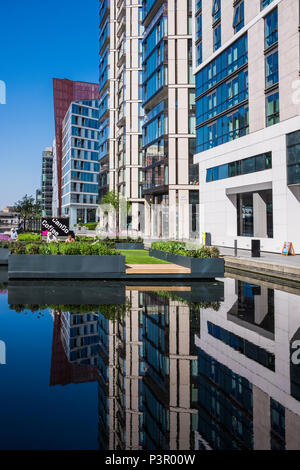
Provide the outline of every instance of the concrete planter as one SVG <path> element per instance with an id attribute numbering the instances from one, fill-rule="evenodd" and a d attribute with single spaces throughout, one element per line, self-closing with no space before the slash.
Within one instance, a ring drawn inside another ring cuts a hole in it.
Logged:
<path id="1" fill-rule="evenodd" d="M 116 249 L 121 250 L 144 250 L 144 243 L 116 243 Z"/>
<path id="2" fill-rule="evenodd" d="M 10 252 L 10 250 L 5 248 L 0 248 L 0 265 L 8 265 L 8 259 Z"/>
<path id="3" fill-rule="evenodd" d="M 158 250 L 149 249 L 149 255 L 156 258 L 167 261 L 171 263 L 179 265 L 191 269 L 191 277 L 207 279 L 219 277 L 224 277 L 225 266 L 224 263 L 224 259 L 220 258 L 193 258 L 186 256 L 178 255 Z"/>
<path id="4" fill-rule="evenodd" d="M 0 284 L 3 283 L 7 283 L 8 281 L 8 273 L 7 266 L 0 266 Z"/>
<path id="5" fill-rule="evenodd" d="M 120 255 L 116 256 L 106 256 L 62 255 L 9 255 L 8 260 L 8 275 L 9 279 L 97 279 L 118 279 L 125 275 L 125 256 Z"/>

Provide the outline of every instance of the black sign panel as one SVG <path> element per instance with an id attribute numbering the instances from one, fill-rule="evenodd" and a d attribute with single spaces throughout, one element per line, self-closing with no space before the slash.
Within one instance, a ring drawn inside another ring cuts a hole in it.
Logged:
<path id="1" fill-rule="evenodd" d="M 69 232 L 69 218 L 45 217 L 47 218 L 42 218 L 41 225 L 42 236 L 46 236 L 49 231 L 53 233 L 56 237 L 63 236 L 67 236 Z"/>

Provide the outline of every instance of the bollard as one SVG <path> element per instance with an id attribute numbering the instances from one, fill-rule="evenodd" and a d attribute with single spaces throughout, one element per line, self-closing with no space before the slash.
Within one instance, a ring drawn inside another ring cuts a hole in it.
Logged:
<path id="1" fill-rule="evenodd" d="M 237 240 L 234 240 L 234 256 L 237 257 L 237 249 L 238 251 L 237 244 Z"/>
<path id="2" fill-rule="evenodd" d="M 260 258 L 260 240 L 252 240 L 251 247 L 251 256 L 253 257 Z"/>

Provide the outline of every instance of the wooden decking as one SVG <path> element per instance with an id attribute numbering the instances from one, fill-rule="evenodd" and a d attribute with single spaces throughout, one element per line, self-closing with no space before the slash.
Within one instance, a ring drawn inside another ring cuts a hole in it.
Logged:
<path id="1" fill-rule="evenodd" d="M 190 269 L 180 266 L 173 264 L 140 264 L 136 265 L 126 265 L 126 275 L 141 274 L 157 275 L 168 274 L 190 274 Z"/>

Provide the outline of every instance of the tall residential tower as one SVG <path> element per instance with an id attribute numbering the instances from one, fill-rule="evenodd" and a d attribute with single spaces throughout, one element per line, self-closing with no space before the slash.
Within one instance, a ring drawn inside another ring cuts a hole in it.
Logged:
<path id="1" fill-rule="evenodd" d="M 142 121 L 143 117 L 142 100 L 142 36 L 143 32 L 141 0 L 135 0 L 131 2 L 124 0 L 101 0 L 100 5 L 100 41 L 99 45 L 100 55 L 99 73 L 100 77 L 100 135 L 99 139 L 100 149 L 100 182 L 99 186 L 100 200 L 107 191 L 113 191 L 117 192 L 131 203 L 131 216 L 128 220 L 128 228 L 136 232 L 143 230 L 142 222 L 143 218 L 142 177 Z"/>
<path id="2" fill-rule="evenodd" d="M 52 206 L 53 186 L 52 188 L 53 180 L 53 147 L 46 147 L 42 154 L 42 178 L 41 195 L 40 199 L 42 216 L 47 217 L 52 217 Z"/>
<path id="3" fill-rule="evenodd" d="M 198 170 L 193 161 L 195 150 L 195 81 L 192 64 L 192 2 L 188 0 L 143 0 L 143 25 L 145 29 L 143 37 L 143 104 L 145 115 L 143 127 L 143 158 L 144 176 L 143 195 L 145 199 L 145 236 L 187 239 L 198 236 L 197 209 L 199 201 Z"/>

